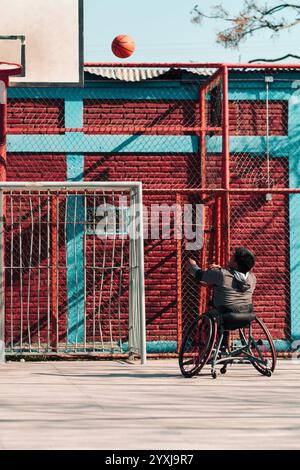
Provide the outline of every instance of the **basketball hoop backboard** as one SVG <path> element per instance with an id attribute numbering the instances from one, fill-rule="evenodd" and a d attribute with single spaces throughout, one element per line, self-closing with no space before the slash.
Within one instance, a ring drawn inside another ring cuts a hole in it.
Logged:
<path id="1" fill-rule="evenodd" d="M 83 81 L 83 0 L 52 0 L 48 2 L 44 0 L 1 0 L 0 13 L 0 61 L 22 64 L 22 73 L 16 77 L 12 77 L 10 81 L 12 86 L 32 85 L 82 85 Z"/>

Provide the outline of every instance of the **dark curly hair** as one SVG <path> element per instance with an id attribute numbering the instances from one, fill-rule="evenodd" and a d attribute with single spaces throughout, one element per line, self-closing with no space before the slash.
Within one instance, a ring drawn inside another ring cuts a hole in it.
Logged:
<path id="1" fill-rule="evenodd" d="M 245 274 L 251 270 L 254 267 L 255 263 L 255 257 L 253 253 L 251 251 L 244 247 L 239 247 L 235 249 L 235 254 L 234 252 L 235 259 L 238 269 L 238 271 L 243 273 Z"/>

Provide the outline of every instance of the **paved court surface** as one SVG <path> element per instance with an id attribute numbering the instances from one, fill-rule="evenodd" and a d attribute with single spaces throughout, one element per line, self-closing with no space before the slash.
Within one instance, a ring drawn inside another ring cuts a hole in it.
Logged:
<path id="1" fill-rule="evenodd" d="M 277 370 L 272 378 L 261 377 L 252 367 L 237 365 L 232 367 L 225 376 L 219 376 L 215 381 L 208 375 L 185 380 L 180 374 L 175 360 L 148 361 L 148 366 L 132 365 L 122 362 L 77 362 L 7 363 L 0 366 L 0 449 L 187 449 L 300 449 L 300 366 L 289 361 L 280 361 Z"/>

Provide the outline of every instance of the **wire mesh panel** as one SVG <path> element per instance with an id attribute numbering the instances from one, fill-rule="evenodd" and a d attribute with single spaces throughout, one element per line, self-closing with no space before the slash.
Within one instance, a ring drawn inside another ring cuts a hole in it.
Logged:
<path id="1" fill-rule="evenodd" d="M 290 238 L 289 225 L 289 196 L 284 194 L 274 194 L 266 196 L 266 194 L 249 194 L 243 195 L 233 195 L 231 199 L 231 224 L 232 246 L 247 246 L 255 253 L 256 261 L 254 270 L 257 280 L 253 301 L 256 313 L 265 322 L 277 344 L 277 350 L 290 350 L 290 343 L 293 335 L 290 324 L 292 315 L 297 315 L 298 309 L 291 311 L 291 291 L 290 286 L 291 278 L 290 251 L 297 258 L 298 248 Z M 300 278 L 299 273 L 294 272 L 293 275 L 297 277 L 299 282 Z M 299 206 L 300 198 L 297 194 L 297 203 Z"/>
<path id="2" fill-rule="evenodd" d="M 161 67 L 157 76 L 148 81 L 143 74 L 144 70 L 140 68 L 136 83 L 132 83 L 131 78 L 119 80 L 120 72 L 115 68 L 111 74 L 102 69 L 100 79 L 95 85 L 95 80 L 90 80 L 92 68 L 86 67 L 86 88 L 50 90 L 46 88 L 16 87 L 9 90 L 8 111 L 8 131 L 9 135 L 7 176 L 9 180 L 15 180 L 17 173 L 21 180 L 30 173 L 33 180 L 43 180 L 43 171 L 51 176 L 47 180 L 66 179 L 67 169 L 62 156 L 76 151 L 85 155 L 84 179 L 92 180 L 142 181 L 144 189 L 151 188 L 155 185 L 166 188 L 201 187 L 201 178 L 199 137 L 203 129 L 201 114 L 201 87 L 215 69 L 170 67 Z M 218 91 L 211 90 L 213 106 L 220 107 Z M 56 164 L 55 175 L 49 165 L 49 153 Z M 18 160 L 23 156 L 27 156 L 22 161 L 22 169 Z M 212 128 L 212 121 L 207 124 Z"/>
<path id="3" fill-rule="evenodd" d="M 229 103 L 229 115 L 230 119 L 229 134 L 231 138 L 231 182 L 232 187 L 267 188 L 277 187 L 282 188 L 289 187 L 289 154 L 294 141 L 288 138 L 289 130 L 297 119 L 297 115 L 289 112 L 289 99 L 292 95 L 292 83 L 288 83 L 279 77 L 277 70 L 267 71 L 255 85 L 250 78 L 244 81 L 242 91 L 237 85 L 237 80 L 233 81 L 231 88 L 231 99 Z"/>
<path id="4" fill-rule="evenodd" d="M 7 353 L 100 353 L 108 355 L 123 354 L 143 355 L 143 296 L 143 267 L 140 234 L 140 185 L 117 185 L 104 186 L 100 184 L 80 186 L 72 184 L 63 186 L 36 185 L 31 187 L 11 184 L 2 190 L 4 220 L 3 235 L 5 242 L 4 262 L 5 290 L 5 335 Z"/>
<path id="5" fill-rule="evenodd" d="M 247 189 L 242 192 L 241 188 L 236 190 L 232 189 L 230 195 L 230 209 L 231 239 L 232 247 L 245 246 L 254 252 L 256 259 L 254 271 L 257 281 L 253 302 L 256 315 L 265 322 L 273 337 L 278 353 L 291 353 L 299 349 L 299 337 L 300 327 L 298 286 L 300 281 L 299 258 L 300 253 L 299 234 L 300 190 L 290 190 L 270 189 L 271 193 L 264 190 L 260 192 Z M 188 259 L 192 258 L 198 261 L 198 265 L 205 269 L 216 262 L 220 248 L 220 236 L 219 232 L 223 230 L 218 221 L 218 206 L 220 198 L 220 193 L 211 193 L 207 190 L 206 198 L 200 193 L 197 200 L 205 207 L 205 217 L 202 224 L 198 225 L 198 230 L 203 230 L 203 245 L 196 250 L 189 250 L 187 240 L 181 240 L 177 252 L 177 259 L 180 263 L 179 270 L 180 287 L 178 293 L 178 302 L 177 306 L 178 316 L 179 346 L 182 337 L 196 316 L 207 311 L 213 298 L 212 290 L 202 286 L 189 274 L 188 265 Z M 184 205 L 184 197 L 180 195 L 180 199 Z M 232 334 L 232 345 L 236 337 Z"/>
<path id="6" fill-rule="evenodd" d="M 278 351 L 291 351 L 293 342 L 300 339 L 298 297 L 298 195 L 292 191 L 300 187 L 299 168 L 299 68 L 209 64 L 85 64 L 85 87 L 58 89 L 15 87 L 9 90 L 8 112 L 7 179 L 11 181 L 74 180 L 91 181 L 142 181 L 145 221 L 153 216 L 150 226 L 156 234 L 145 234 L 145 281 L 148 353 L 157 354 L 176 354 L 184 334 L 193 317 L 206 311 L 211 292 L 196 283 L 186 269 L 191 256 L 204 269 L 214 263 L 225 266 L 234 247 L 240 245 L 251 247 L 257 255 L 256 273 L 258 281 L 254 305 L 274 335 Z M 12 195 L 13 204 L 5 197 L 6 223 L 14 227 L 5 240 L 15 248 L 5 264 L 13 269 L 6 271 L 6 311 L 12 308 L 14 296 L 23 300 L 16 305 L 22 322 L 22 344 L 35 335 L 26 318 L 32 314 L 27 301 L 32 295 L 32 285 L 56 286 L 57 297 L 47 294 L 40 287 L 39 310 L 46 319 L 46 327 L 36 341 L 42 351 L 42 341 L 63 349 L 60 338 L 67 337 L 67 350 L 103 350 L 125 351 L 128 343 L 122 332 L 123 319 L 129 332 L 135 333 L 126 312 L 134 301 L 127 287 L 139 281 L 130 281 L 130 265 L 136 263 L 137 252 L 126 237 L 130 238 L 122 228 L 122 220 L 127 220 L 127 209 L 113 200 L 120 194 L 89 193 L 85 196 L 81 192 L 67 196 L 32 193 L 24 206 L 27 194 Z M 95 223 L 100 224 L 94 209 L 99 204 L 108 207 L 107 213 L 116 213 L 110 235 L 94 236 Z M 51 321 L 65 327 L 65 333 L 52 336 Z M 167 238 L 162 213 L 169 213 L 171 229 Z M 188 230 L 199 233 L 197 245 L 191 245 Z M 53 249 L 57 253 L 53 258 L 58 267 L 53 275 L 51 259 Z M 52 317 L 55 297 L 60 317 Z M 59 220 L 55 234 L 51 229 L 54 218 Z M 65 299 L 62 291 L 67 284 L 69 298 Z M 11 320 L 10 316 L 6 327 L 11 338 Z M 19 270 L 16 285 L 14 281 L 14 270 Z M 179 220 L 181 237 L 174 225 Z M 71 263 L 75 268 L 71 272 L 66 268 Z M 185 210 L 192 218 L 184 219 Z M 26 263 L 19 256 L 26 253 Z M 87 314 L 82 317 L 82 303 Z M 85 221 L 84 228 L 79 222 L 81 218 Z M 38 217 L 44 221 L 39 228 Z M 159 211 L 161 220 L 154 219 Z M 83 275 L 78 267 L 84 265 Z M 39 247 L 39 239 L 46 241 Z"/>

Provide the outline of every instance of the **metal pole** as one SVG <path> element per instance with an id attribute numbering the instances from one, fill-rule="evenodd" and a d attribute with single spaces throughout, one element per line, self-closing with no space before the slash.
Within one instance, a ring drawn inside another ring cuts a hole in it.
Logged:
<path id="1" fill-rule="evenodd" d="M 177 275 L 177 353 L 179 353 L 181 347 L 182 339 L 182 330 L 183 332 L 182 317 L 182 238 L 178 236 L 178 232 L 177 233 Z M 180 194 L 176 194 L 176 205 L 178 213 L 179 206 L 180 208 L 182 203 Z M 179 227 L 182 234 L 182 227 L 180 223 L 183 222 L 179 218 L 177 212 L 177 222 L 176 220 L 177 228 L 177 232 Z"/>
<path id="2" fill-rule="evenodd" d="M 138 185 L 136 199 L 137 197 L 137 204 L 139 215 L 138 222 L 139 226 L 139 230 L 137 242 L 137 247 L 139 267 L 138 272 L 138 281 L 139 287 L 138 291 L 139 295 L 140 319 L 140 348 L 141 364 L 146 364 L 146 323 L 145 300 L 145 288 L 144 265 L 144 245 L 143 226 L 142 185 L 141 183 Z"/>
<path id="3" fill-rule="evenodd" d="M 3 192 L 1 189 L 0 196 L 0 363 L 5 361 L 5 283 L 4 260 L 4 205 Z M 7 121 L 7 93 L 6 91 L 8 83 L 8 77 L 0 77 L 0 180 L 1 182 L 6 180 L 6 143 Z"/>
<path id="4" fill-rule="evenodd" d="M 51 330 L 51 343 L 52 351 L 57 351 L 57 324 L 58 320 L 57 303 L 57 298 L 58 294 L 57 289 L 57 273 L 58 271 L 57 266 L 58 262 L 57 255 L 57 198 L 58 198 L 57 194 L 53 194 L 51 200 L 51 266 Z"/>
<path id="5" fill-rule="evenodd" d="M 4 191 L 0 190 L 0 363 L 5 363 L 5 279 L 4 256 L 4 201 L 3 192 Z"/>
<path id="6" fill-rule="evenodd" d="M 230 255 L 230 197 L 229 193 L 230 187 L 230 159 L 229 136 L 229 112 L 228 89 L 228 69 L 225 65 L 223 68 L 223 79 L 222 83 L 223 93 L 223 123 L 222 142 L 223 164 L 223 188 L 225 189 L 224 202 L 224 220 L 226 232 L 225 240 L 224 259 L 222 260 L 225 265 L 228 262 Z"/>
<path id="7" fill-rule="evenodd" d="M 270 140 L 269 142 L 270 136 L 270 132 L 269 111 L 269 83 L 273 83 L 273 77 L 271 76 L 267 76 L 269 77 L 265 77 L 266 89 L 266 148 L 267 178 L 267 187 L 269 188 L 271 184 L 270 177 Z M 268 198 L 269 195 L 265 196 Z"/>
<path id="8" fill-rule="evenodd" d="M 216 196 L 215 200 L 216 208 L 216 259 L 216 263 L 217 265 L 221 265 L 222 261 L 221 256 L 222 249 L 221 248 L 221 229 L 222 231 L 221 222 L 221 209 L 222 201 L 220 196 Z"/>
<path id="9" fill-rule="evenodd" d="M 206 127 L 207 123 L 206 116 L 206 93 L 207 87 L 200 89 L 200 123 L 201 127 L 200 138 L 200 146 L 201 174 L 201 179 L 200 181 L 201 187 L 206 188 Z M 200 262 L 201 268 L 205 270 L 206 256 L 206 235 L 205 231 L 206 217 L 206 208 L 203 204 L 202 221 L 203 239 L 203 243 Z M 207 289 L 201 285 L 199 292 L 199 313 L 205 313 L 207 294 Z M 201 198 L 205 199 L 206 196 L 204 192 Z"/>
<path id="10" fill-rule="evenodd" d="M 282 68 L 291 69 L 300 69 L 300 64 L 279 63 L 281 64 L 267 63 L 242 63 L 244 64 L 236 63 L 213 62 L 201 63 L 175 62 L 157 63 L 128 63 L 94 62 L 87 62 L 83 64 L 86 67 L 96 67 L 119 68 L 184 68 L 188 69 L 207 68 L 215 69 L 218 68 L 226 67 L 229 69 L 255 69 L 259 68 L 264 69 L 284 69 Z"/>
<path id="11" fill-rule="evenodd" d="M 1 79 L 0 75 L 0 180 L 1 182 L 6 180 L 6 145 L 7 123 L 7 87 L 8 83 L 7 80 Z"/>

